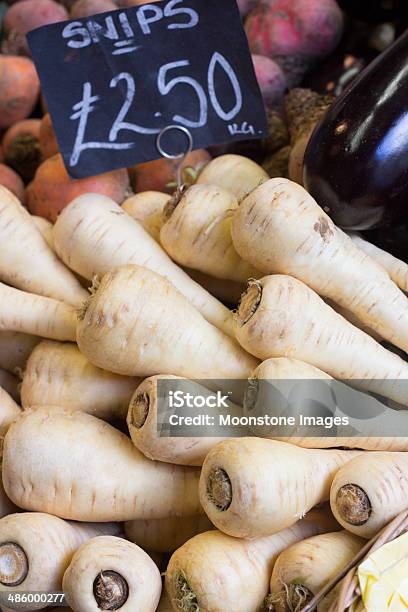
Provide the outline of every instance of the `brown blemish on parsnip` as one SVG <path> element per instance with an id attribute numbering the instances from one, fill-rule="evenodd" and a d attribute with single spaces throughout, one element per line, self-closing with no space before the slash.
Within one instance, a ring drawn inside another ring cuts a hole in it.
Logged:
<path id="1" fill-rule="evenodd" d="M 230 507 L 232 500 L 232 487 L 230 479 L 226 471 L 221 468 L 213 468 L 210 472 L 207 479 L 207 495 L 209 499 L 219 511 L 226 511 Z"/>
<path id="2" fill-rule="evenodd" d="M 336 498 L 336 506 L 339 514 L 342 519 L 349 524 L 355 526 L 361 526 L 367 523 L 372 513 L 372 507 L 368 496 L 362 488 L 354 484 L 346 484 L 338 490 Z"/>
<path id="3" fill-rule="evenodd" d="M 148 393 L 138 393 L 134 398 L 131 403 L 131 424 L 139 430 L 145 423 L 148 416 L 150 405 L 150 397 Z"/>
<path id="4" fill-rule="evenodd" d="M 240 326 L 244 325 L 250 320 L 257 310 L 262 298 L 262 286 L 259 281 L 250 279 L 246 291 L 242 294 L 240 302 L 238 306 L 237 321 Z"/>
<path id="5" fill-rule="evenodd" d="M 321 216 L 315 224 L 313 228 L 315 231 L 319 233 L 324 242 L 329 242 L 331 237 L 331 236 L 335 235 L 328 221 L 325 217 Z"/>

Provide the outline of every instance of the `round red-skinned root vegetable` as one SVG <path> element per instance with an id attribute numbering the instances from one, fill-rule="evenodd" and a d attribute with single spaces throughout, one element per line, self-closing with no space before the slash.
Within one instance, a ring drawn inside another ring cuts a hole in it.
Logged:
<path id="1" fill-rule="evenodd" d="M 343 19 L 341 11 L 335 0 L 277 0 L 273 2 L 260 2 L 256 8 L 250 13 L 246 22 L 246 29 L 250 47 L 252 53 L 264 55 L 278 61 L 285 72 L 290 86 L 297 84 L 316 58 L 323 57 L 332 51 L 339 42 L 343 26 Z"/>
<path id="2" fill-rule="evenodd" d="M 256 75 L 264 101 L 266 105 L 279 104 L 283 97 L 287 85 L 285 76 L 280 66 L 273 60 L 268 57 L 254 54 L 252 57 Z"/>
<path id="3" fill-rule="evenodd" d="M 237 3 L 241 14 L 244 18 L 252 9 L 256 8 L 257 0 L 237 0 Z"/>
<path id="4" fill-rule="evenodd" d="M 8 166 L 4 164 L 0 163 L 0 185 L 4 186 L 16 196 L 20 201 L 24 201 L 25 191 L 24 184 L 21 178 L 13 169 Z"/>
<path id="5" fill-rule="evenodd" d="M 88 17 L 96 14 L 115 10 L 118 8 L 116 3 L 112 0 L 77 0 L 73 5 L 70 12 L 70 18 L 73 19 Z"/>
<path id="6" fill-rule="evenodd" d="M 41 120 L 37 119 L 27 119 L 16 123 L 8 129 L 3 138 L 2 145 L 6 163 L 22 176 L 27 181 L 32 179 L 37 169 L 41 162 L 41 155 L 39 139 Z"/>
<path id="7" fill-rule="evenodd" d="M 133 188 L 135 192 L 142 192 L 151 190 L 169 193 L 172 194 L 177 186 L 176 168 L 179 161 L 162 158 L 161 159 L 139 164 L 130 169 L 130 174 Z M 193 183 L 196 175 L 202 168 L 207 163 L 212 159 L 210 155 L 206 150 L 202 150 L 193 151 L 187 155 L 183 162 L 183 181 Z"/>
<path id="8" fill-rule="evenodd" d="M 59 153 L 59 148 L 55 133 L 50 115 L 46 113 L 41 121 L 39 136 L 41 154 L 44 161 L 45 160 Z"/>
<path id="9" fill-rule="evenodd" d="M 61 155 L 55 155 L 41 164 L 27 193 L 27 206 L 32 214 L 42 216 L 54 223 L 61 210 L 77 197 L 85 193 L 99 193 L 111 198 L 118 203 L 124 201 L 129 185 L 129 178 L 126 170 L 116 170 L 93 177 L 81 179 L 70 179 L 64 165 Z"/>
<path id="10" fill-rule="evenodd" d="M 7 128 L 19 121 L 28 117 L 34 108 L 37 101 L 40 89 L 39 79 L 34 64 L 30 59 L 21 57 L 0 55 L 0 130 Z"/>
<path id="11" fill-rule="evenodd" d="M 4 38 L 2 44 L 2 52 L 7 54 L 26 55 L 31 55 L 26 36 L 28 32 L 44 25 L 62 21 L 68 19 L 68 14 L 65 8 L 60 4 L 52 0 L 21 0 L 8 9 L 5 15 L 3 23 L 4 33 Z"/>

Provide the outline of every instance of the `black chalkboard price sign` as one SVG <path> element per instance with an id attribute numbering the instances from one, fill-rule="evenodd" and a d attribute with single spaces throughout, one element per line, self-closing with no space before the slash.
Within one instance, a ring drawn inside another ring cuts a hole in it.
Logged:
<path id="1" fill-rule="evenodd" d="M 28 36 L 31 51 L 41 79 L 44 94 L 67 170 L 72 177 L 80 178 L 154 159 L 160 157 L 156 144 L 158 134 L 168 125 L 177 125 L 190 130 L 195 149 L 236 140 L 261 137 L 266 134 L 266 120 L 264 106 L 255 75 L 236 0 L 168 0 L 100 14 L 84 19 L 53 24 L 30 32 Z M 170 153 L 174 154 L 186 147 L 181 130 L 166 132 L 162 145 Z"/>

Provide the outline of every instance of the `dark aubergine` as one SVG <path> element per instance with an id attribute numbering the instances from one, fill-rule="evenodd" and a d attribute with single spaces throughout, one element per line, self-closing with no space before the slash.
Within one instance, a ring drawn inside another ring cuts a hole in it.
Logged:
<path id="1" fill-rule="evenodd" d="M 345 229 L 370 229 L 389 225 L 408 214 L 408 29 L 400 38 L 363 71 L 334 103 L 314 132 L 306 150 L 304 165 L 304 183 L 307 189 L 338 225 Z"/>

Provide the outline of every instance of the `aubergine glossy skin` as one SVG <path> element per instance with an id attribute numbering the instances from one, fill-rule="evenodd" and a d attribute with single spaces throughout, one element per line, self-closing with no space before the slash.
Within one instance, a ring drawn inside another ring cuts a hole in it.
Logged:
<path id="1" fill-rule="evenodd" d="M 310 193 L 341 228 L 359 230 L 385 226 L 408 214 L 408 29 L 396 42 L 370 64 L 334 103 L 314 132 L 306 150 L 304 165 L 304 184 Z"/>

